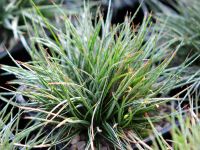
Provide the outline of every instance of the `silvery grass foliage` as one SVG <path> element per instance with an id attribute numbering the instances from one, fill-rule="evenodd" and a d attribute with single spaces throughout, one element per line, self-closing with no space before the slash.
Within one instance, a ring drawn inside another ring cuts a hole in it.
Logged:
<path id="1" fill-rule="evenodd" d="M 19 19 L 19 18 L 21 14 L 21 10 L 26 10 L 31 8 L 32 6 L 29 0 L 1 0 L 0 5 L 1 14 L 0 15 L 0 25 L 4 26 L 5 27 L 10 29 L 13 25 L 14 26 L 12 22 L 13 22 L 13 20 Z M 57 3 L 62 1 L 57 0 L 51 1 L 53 2 L 42 0 L 34 0 L 35 4 L 37 4 L 40 9 L 45 9 L 47 10 L 50 5 L 54 2 Z"/>
<path id="2" fill-rule="evenodd" d="M 14 107 L 9 106 L 9 101 L 5 106 L 1 105 L 0 118 L 0 149 L 15 149 L 19 146 L 17 146 L 23 138 L 22 139 L 23 135 L 21 134 L 20 136 L 20 131 L 18 129 L 18 124 L 21 114 L 21 112 L 19 111 L 15 113 L 13 111 Z"/>
<path id="3" fill-rule="evenodd" d="M 174 53 L 164 55 L 165 47 L 157 47 L 157 42 L 161 34 L 151 34 L 155 31 L 147 27 L 151 25 L 150 17 L 145 17 L 143 22 L 140 27 L 135 27 L 132 23 L 132 18 L 127 17 L 123 23 L 113 26 L 111 24 L 111 16 L 109 12 L 105 21 L 100 14 L 93 18 L 87 8 L 76 17 L 68 17 L 64 13 L 57 18 L 59 23 L 58 27 L 50 23 L 42 15 L 36 6 L 37 14 L 44 19 L 40 24 L 33 23 L 31 27 L 34 31 L 29 30 L 30 43 L 22 38 L 22 41 L 32 57 L 32 61 L 28 62 L 21 62 L 13 60 L 16 63 L 17 67 L 2 65 L 1 68 L 11 74 L 15 75 L 18 79 L 10 82 L 11 85 L 15 84 L 26 87 L 22 90 L 11 91 L 8 93 L 1 93 L 1 99 L 7 101 L 4 95 L 14 95 L 19 94 L 23 96 L 26 102 L 19 104 L 13 103 L 26 112 L 34 112 L 35 115 L 27 117 L 38 125 L 41 132 L 37 133 L 37 138 L 32 145 L 33 147 L 40 146 L 54 147 L 55 145 L 63 148 L 67 147 L 74 136 L 84 134 L 87 138 L 87 142 L 86 149 L 90 149 L 100 148 L 102 141 L 106 140 L 111 148 L 125 149 L 133 143 L 137 142 L 137 136 L 142 136 L 146 129 L 148 124 L 144 114 L 156 109 L 157 104 L 165 102 L 173 98 L 158 98 L 156 94 L 160 93 L 170 87 L 167 83 L 168 78 L 163 82 L 165 69 L 173 57 Z M 51 37 L 46 34 L 46 28 L 51 32 Z M 144 148 L 148 146 L 143 143 Z"/>
<path id="4" fill-rule="evenodd" d="M 166 13 L 166 14 L 175 12 L 175 9 L 177 5 L 177 1 L 175 0 L 141 0 L 141 2 L 145 2 L 150 9 L 153 13 L 163 12 Z"/>
<path id="5" fill-rule="evenodd" d="M 4 150 L 15 149 L 20 150 L 36 148 L 41 148 L 49 146 L 49 145 L 39 144 L 37 143 L 43 143 L 41 142 L 45 139 L 40 137 L 42 134 L 40 129 L 44 124 L 39 123 L 31 124 L 31 122 L 29 122 L 29 123 L 25 120 L 22 121 L 23 118 L 27 118 L 28 116 L 27 114 L 25 115 L 23 110 L 13 104 L 11 106 L 12 101 L 14 97 L 5 105 L 1 105 L 0 116 L 0 149 L 6 149 Z M 36 133 L 34 132 L 37 131 Z"/>
<path id="6" fill-rule="evenodd" d="M 8 114 L 6 113 L 8 112 L 6 112 L 9 105 L 9 102 L 5 107 L 1 106 L 0 117 L 0 140 L 1 138 L 0 143 L 0 148 L 3 149 L 10 149 L 13 145 L 10 143 L 9 142 L 13 139 L 14 135 L 12 132 L 14 131 L 13 127 L 15 126 L 15 122 L 17 122 L 18 115 L 14 116 L 12 116 L 12 113 Z"/>
<path id="7" fill-rule="evenodd" d="M 178 84 L 174 87 L 180 87 L 183 85 L 187 85 L 191 86 L 190 93 L 195 91 L 199 91 L 200 77 L 200 70 L 199 66 L 200 58 L 199 60 L 200 52 L 200 32 L 199 28 L 200 18 L 198 14 L 200 13 L 199 6 L 200 8 L 200 1 L 196 0 L 191 1 L 183 0 L 172 0 L 167 1 L 173 6 L 173 9 L 169 7 L 165 7 L 163 4 L 158 2 L 158 0 L 150 0 L 153 2 L 157 3 L 157 9 L 154 9 L 156 14 L 157 26 L 157 30 L 163 30 L 163 35 L 161 42 L 163 44 L 167 43 L 168 45 L 170 42 L 169 50 L 171 50 L 178 46 L 181 46 L 174 60 L 172 65 L 176 67 L 172 68 L 177 72 L 177 70 L 180 70 L 180 64 L 182 68 L 184 64 L 186 69 L 182 72 L 180 72 L 181 75 L 180 84 Z M 186 97 L 189 93 L 187 91 Z"/>
<path id="8" fill-rule="evenodd" d="M 126 6 L 132 6 L 138 2 L 137 0 L 113 0 L 112 3 L 112 7 L 115 8 L 122 8 Z M 109 0 L 104 0 L 101 2 L 105 5 L 109 5 Z"/>
<path id="9" fill-rule="evenodd" d="M 23 27 L 24 26 L 22 12 L 26 12 L 31 9 L 32 9 L 32 6 L 29 0 L 1 0 L 0 3 L 0 26 L 1 32 L 6 32 L 4 36 L 1 40 L 4 40 L 6 45 L 7 43 L 6 39 L 7 39 L 14 36 L 15 39 L 19 39 L 18 34 L 22 32 L 20 31 Z M 54 2 L 58 4 L 62 2 L 61 0 L 57 0 L 50 2 L 51 1 L 41 0 L 35 0 L 34 2 L 37 4 L 40 9 L 46 16 L 47 17 L 52 17 L 54 12 L 52 8 L 54 8 L 53 7 L 52 3 Z M 12 34 L 8 31 L 12 31 L 14 35 L 10 35 Z"/>
<path id="10" fill-rule="evenodd" d="M 15 137 L 14 133 L 16 128 L 17 128 L 17 124 L 19 117 L 20 112 L 15 115 L 12 113 L 12 109 L 11 108 L 11 113 L 9 113 L 7 112 L 9 104 L 9 102 L 7 105 L 2 108 L 1 106 L 0 117 L 0 147 L 2 149 L 14 149 L 15 147 L 14 143 L 13 142 Z M 16 143 L 19 141 L 15 141 Z M 17 130 L 16 132 L 18 132 Z M 19 140 L 20 142 L 20 139 Z"/>
<path id="11" fill-rule="evenodd" d="M 178 150 L 182 149 L 187 150 L 194 150 L 199 149 L 200 141 L 200 127 L 199 108 L 198 102 L 199 100 L 199 94 L 197 91 L 196 94 L 193 98 L 190 94 L 187 98 L 189 99 L 189 108 L 185 111 L 184 108 L 180 108 L 179 107 L 178 112 L 174 112 L 174 115 L 169 119 L 172 124 L 172 132 L 171 130 L 172 139 L 164 139 L 161 134 L 157 132 L 153 125 L 152 126 L 154 130 L 154 132 L 157 137 L 157 141 L 158 142 L 154 141 L 154 149 L 164 150 L 169 149 Z M 178 122 L 179 126 L 176 126 Z"/>
<path id="12" fill-rule="evenodd" d="M 184 0 L 178 0 L 180 1 L 175 1 L 173 5 L 175 10 L 173 11 L 169 9 L 160 13 L 157 14 L 157 20 L 166 27 L 165 28 L 166 33 L 164 36 L 166 40 L 173 40 L 175 46 L 182 42 L 182 47 L 179 53 L 186 56 L 190 54 L 191 53 L 196 53 L 200 54 L 200 30 L 199 26 L 200 18 L 198 14 L 200 13 L 199 6 L 200 6 L 200 2 L 197 0 L 190 1 Z M 175 2 L 177 3 L 175 6 Z"/>

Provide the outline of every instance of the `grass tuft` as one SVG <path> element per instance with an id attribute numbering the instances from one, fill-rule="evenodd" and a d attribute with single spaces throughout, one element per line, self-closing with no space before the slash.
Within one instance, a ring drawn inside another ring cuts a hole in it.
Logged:
<path id="1" fill-rule="evenodd" d="M 126 149 L 127 143 L 134 143 L 135 140 L 128 138 L 128 134 L 134 134 L 138 136 L 144 136 L 141 134 L 145 131 L 148 124 L 145 114 L 156 109 L 156 105 L 163 103 L 169 100 L 168 98 L 158 98 L 157 95 L 171 86 L 163 85 L 162 78 L 166 68 L 175 54 L 166 55 L 163 51 L 166 49 L 157 47 L 157 42 L 160 38 L 160 34 L 155 32 L 153 28 L 149 28 L 151 25 L 151 17 L 145 17 L 143 22 L 140 27 L 134 27 L 131 19 L 127 17 L 123 23 L 112 27 L 110 19 L 111 17 L 109 13 L 105 22 L 100 14 L 94 19 L 86 7 L 81 15 L 71 19 L 63 13 L 61 17 L 57 16 L 59 24 L 57 27 L 43 17 L 38 8 L 35 6 L 39 16 L 43 21 L 38 24 L 34 22 L 32 28 L 35 31 L 29 31 L 30 41 L 23 41 L 32 58 L 31 62 L 21 62 L 15 61 L 18 67 L 2 65 L 2 69 L 16 76 L 17 80 L 11 81 L 10 84 L 15 84 L 26 87 L 22 90 L 17 90 L 10 93 L 15 95 L 19 94 L 23 96 L 27 103 L 15 104 L 26 112 L 32 112 L 36 113 L 28 118 L 32 120 L 40 127 L 40 131 L 34 141 L 36 147 L 43 145 L 47 145 L 51 147 L 63 145 L 60 147 L 66 147 L 74 136 L 82 134 L 87 136 L 87 147 L 93 149 L 99 146 L 103 139 L 110 143 L 110 147 L 122 149 Z M 52 36 L 48 36 L 45 30 L 51 31 Z"/>

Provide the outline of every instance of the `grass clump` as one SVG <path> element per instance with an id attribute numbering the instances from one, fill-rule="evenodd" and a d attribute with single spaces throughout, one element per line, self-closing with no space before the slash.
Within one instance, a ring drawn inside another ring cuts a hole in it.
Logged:
<path id="1" fill-rule="evenodd" d="M 180 56 L 181 59 L 182 57 L 182 63 L 186 57 L 190 55 L 190 56 L 195 54 L 199 55 L 200 53 L 200 42 L 199 44 L 200 36 L 200 27 L 199 29 L 200 18 L 198 14 L 200 13 L 199 6 L 200 6 L 200 2 L 197 0 L 191 1 L 183 0 L 179 0 L 181 1 L 176 1 L 176 4 L 174 1 L 174 10 L 169 11 L 164 11 L 160 13 L 157 14 L 157 19 L 164 27 L 165 25 L 164 30 L 166 31 L 164 36 L 165 40 L 169 41 L 173 41 L 172 47 L 173 46 L 175 46 L 181 43 L 182 43 L 182 46 L 178 56 Z"/>
<path id="2" fill-rule="evenodd" d="M 11 49 L 14 42 L 16 45 L 17 40 L 19 40 L 19 34 L 23 34 L 23 29 L 25 24 L 23 18 L 23 12 L 26 12 L 27 16 L 29 14 L 28 12 L 33 9 L 32 5 L 29 0 L 1 0 L 0 3 L 0 32 L 2 33 L 0 37 L 1 45 L 5 45 L 8 49 Z M 38 7 L 43 13 L 46 17 L 53 17 L 53 13 L 54 14 L 52 2 L 44 0 L 37 0 L 33 1 L 38 5 Z M 61 3 L 61 1 L 57 0 L 53 2 L 57 3 Z"/>
<path id="3" fill-rule="evenodd" d="M 200 1 L 196 0 L 192 1 L 182 0 L 177 0 L 173 1 L 169 0 L 170 7 L 165 6 L 157 0 L 150 0 L 153 2 L 158 4 L 157 7 L 159 9 L 153 9 L 153 6 L 151 6 L 155 14 L 155 18 L 157 22 L 156 27 L 158 31 L 162 30 L 163 34 L 160 41 L 161 45 L 169 45 L 168 52 L 179 46 L 179 49 L 175 58 L 172 62 L 170 70 L 174 70 L 174 72 L 180 72 L 180 83 L 176 84 L 174 88 L 181 87 L 185 85 L 193 87 L 190 90 L 190 94 L 195 91 L 199 90 L 200 76 L 200 70 L 199 66 L 200 60 L 199 58 L 200 54 L 200 24 L 199 26 L 200 20 L 200 16 L 198 15 L 200 12 L 199 8 L 200 4 Z M 181 70 L 182 66 L 185 66 L 183 71 Z"/>
<path id="4" fill-rule="evenodd" d="M 92 19 L 91 15 L 86 8 L 83 12 L 72 21 L 64 13 L 61 18 L 57 18 L 59 22 L 59 27 L 54 26 L 43 17 L 43 22 L 40 24 L 33 23 L 34 32 L 29 31 L 31 43 L 23 41 L 33 60 L 27 63 L 15 61 L 17 67 L 2 65 L 2 69 L 15 75 L 18 79 L 9 83 L 25 86 L 24 90 L 19 90 L 13 91 L 9 94 L 20 94 L 26 99 L 26 103 L 21 104 L 17 104 L 21 109 L 25 109 L 26 112 L 36 112 L 34 116 L 30 117 L 35 123 L 44 125 L 40 137 L 44 140 L 40 140 L 40 144 L 47 144 L 51 147 L 62 144 L 61 147 L 66 148 L 72 138 L 76 135 L 84 134 L 87 138 L 86 149 L 101 148 L 102 139 L 107 141 L 112 148 L 126 149 L 127 145 L 135 142 L 134 136 L 141 136 L 146 129 L 148 122 L 145 117 L 145 114 L 152 110 L 156 110 L 157 105 L 168 100 L 167 98 L 158 98 L 156 94 L 160 93 L 169 86 L 160 81 L 160 77 L 163 77 L 165 69 L 174 55 L 163 56 L 163 49 L 156 47 L 159 34 L 152 34 L 154 31 L 147 27 L 151 24 L 150 18 L 145 18 L 140 27 L 134 27 L 131 19 L 126 18 L 124 22 L 113 27 L 110 22 L 110 13 L 105 22 L 100 15 Z M 52 36 L 45 35 L 44 24 L 50 32 Z"/>
<path id="5" fill-rule="evenodd" d="M 17 149 L 17 150 L 37 148 L 45 148 L 51 146 L 41 142 L 45 139 L 41 137 L 42 133 L 40 133 L 44 130 L 41 127 L 45 125 L 41 123 L 34 123 L 34 125 L 31 121 L 27 121 L 27 118 L 31 116 L 14 104 L 11 104 L 14 97 L 6 104 L 2 104 L 0 107 L 1 107 L 0 116 L 0 149 L 7 149 L 5 150 L 12 149 Z M 2 97 L 1 97 L 1 103 L 3 99 L 4 100 L 6 99 Z"/>
<path id="6" fill-rule="evenodd" d="M 25 132 L 24 130 L 22 134 L 22 130 L 21 132 L 19 125 L 19 121 L 22 115 L 22 111 L 10 105 L 9 101 L 6 105 L 1 105 L 0 118 L 0 149 L 18 149 L 21 144 L 21 142 L 27 135 L 30 129 L 27 128 Z M 25 133 L 27 134 L 24 134 Z"/>
<path id="7" fill-rule="evenodd" d="M 179 107 L 178 112 L 174 112 L 174 114 L 169 119 L 172 124 L 172 128 L 171 132 L 172 140 L 164 138 L 161 134 L 158 133 L 154 127 L 153 128 L 155 132 L 156 137 L 157 137 L 156 141 L 154 141 L 154 149 L 159 149 L 163 150 L 170 149 L 178 150 L 182 149 L 189 150 L 195 150 L 199 148 L 200 141 L 199 137 L 200 133 L 200 129 L 199 110 L 198 102 L 199 100 L 199 94 L 197 91 L 196 94 L 193 98 L 190 94 L 187 98 L 188 99 L 190 104 L 189 103 L 188 108 L 183 108 Z"/>

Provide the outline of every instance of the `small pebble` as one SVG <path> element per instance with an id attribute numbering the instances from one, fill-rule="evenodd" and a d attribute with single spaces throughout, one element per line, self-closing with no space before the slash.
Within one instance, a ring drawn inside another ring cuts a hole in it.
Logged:
<path id="1" fill-rule="evenodd" d="M 75 144 L 80 141 L 80 136 L 78 135 L 74 137 L 71 142 L 72 145 Z"/>
<path id="2" fill-rule="evenodd" d="M 78 142 L 72 145 L 69 150 L 85 150 L 86 142 L 85 141 L 81 141 L 79 142 Z"/>
<path id="3" fill-rule="evenodd" d="M 85 141 L 81 141 L 76 144 L 78 149 L 79 150 L 84 150 L 86 145 L 86 142 Z"/>

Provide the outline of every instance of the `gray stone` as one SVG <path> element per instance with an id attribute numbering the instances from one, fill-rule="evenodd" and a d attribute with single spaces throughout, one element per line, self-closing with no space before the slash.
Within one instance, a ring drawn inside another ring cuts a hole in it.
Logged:
<path id="1" fill-rule="evenodd" d="M 71 141 L 72 146 L 74 144 L 75 144 L 80 141 L 80 136 L 78 135 L 74 137 Z"/>
<path id="2" fill-rule="evenodd" d="M 77 142 L 77 143 L 72 145 L 69 150 L 85 150 L 86 142 L 84 141 L 79 141 L 81 142 Z"/>
<path id="3" fill-rule="evenodd" d="M 81 141 L 77 143 L 76 144 L 76 145 L 78 149 L 79 150 L 85 150 L 86 142 L 85 141 Z"/>

